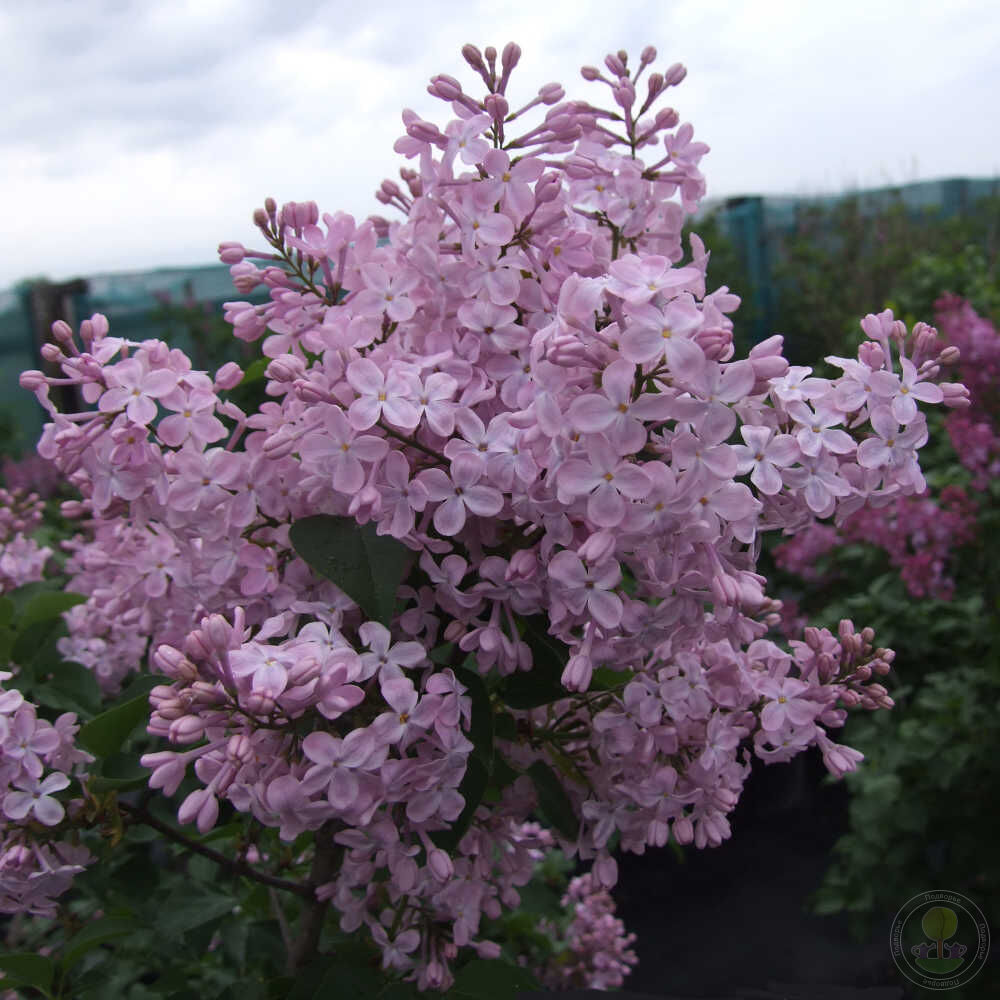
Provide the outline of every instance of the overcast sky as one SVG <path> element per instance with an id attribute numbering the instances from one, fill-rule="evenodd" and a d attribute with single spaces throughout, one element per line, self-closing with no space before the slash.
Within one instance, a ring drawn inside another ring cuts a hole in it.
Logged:
<path id="1" fill-rule="evenodd" d="M 593 97 L 595 87 L 578 76 L 581 64 L 600 64 L 607 51 L 657 46 L 660 68 L 680 60 L 690 73 L 669 101 L 712 149 L 702 163 L 710 198 L 749 193 L 813 194 L 952 176 L 994 176 L 1000 173 L 1000 134 L 996 104 L 1000 91 L 1000 5 L 994 0 L 763 0 L 741 3 L 722 0 L 512 0 L 427 0 L 408 4 L 366 0 L 298 4 L 284 0 L 0 0 L 0 189 L 3 193 L 0 289 L 30 275 L 60 278 L 111 271 L 210 263 L 220 240 L 253 241 L 252 212 L 268 194 L 280 201 L 314 199 L 326 212 L 342 209 L 361 217 L 381 209 L 372 194 L 404 162 L 393 151 L 403 106 L 444 123 L 449 109 L 425 93 L 427 79 L 439 71 L 474 80 L 458 50 L 468 40 L 482 47 L 518 41 L 524 53 L 511 87 L 512 105 L 552 79 L 564 83 L 569 97 Z"/>

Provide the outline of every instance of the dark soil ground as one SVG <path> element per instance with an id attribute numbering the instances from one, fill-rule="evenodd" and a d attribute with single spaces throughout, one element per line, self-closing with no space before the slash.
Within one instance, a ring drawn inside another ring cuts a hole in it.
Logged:
<path id="1" fill-rule="evenodd" d="M 639 964 L 627 983 L 627 990 L 658 996 L 724 998 L 784 997 L 807 1000 L 857 996 L 866 1000 L 902 998 L 904 981 L 893 964 L 888 943 L 892 914 L 886 914 L 868 940 L 859 942 L 851 935 L 846 917 L 812 915 L 807 908 L 810 896 L 820 885 L 834 840 L 847 828 L 847 793 L 842 784 L 822 784 L 824 770 L 817 754 L 801 757 L 789 764 L 755 768 L 732 819 L 733 837 L 716 849 L 686 850 L 681 861 L 668 849 L 619 858 L 620 884 L 615 894 L 620 915 L 637 937 Z"/>

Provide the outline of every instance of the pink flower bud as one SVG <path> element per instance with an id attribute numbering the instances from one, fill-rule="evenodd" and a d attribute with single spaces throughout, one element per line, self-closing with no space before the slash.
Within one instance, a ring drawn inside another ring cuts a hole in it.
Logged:
<path id="1" fill-rule="evenodd" d="M 268 365 L 265 373 L 268 378 L 274 381 L 285 383 L 304 378 L 306 374 L 305 364 L 302 359 L 290 354 L 285 354 L 271 360 Z"/>
<path id="2" fill-rule="evenodd" d="M 226 754 L 231 761 L 245 764 L 250 762 L 253 757 L 253 747 L 249 737 L 245 734 L 238 734 L 231 737 L 227 743 Z"/>
<path id="3" fill-rule="evenodd" d="M 445 74 L 439 74 L 431 79 L 430 84 L 427 89 L 430 94 L 445 100 L 452 101 L 459 99 L 463 96 L 463 91 L 460 83 L 454 78 Z"/>
<path id="4" fill-rule="evenodd" d="M 538 92 L 543 104 L 548 105 L 553 105 L 564 99 L 565 91 L 561 85 L 557 83 L 550 83 L 541 87 Z"/>
<path id="5" fill-rule="evenodd" d="M 941 351 L 937 360 L 939 365 L 952 365 L 959 362 L 961 355 L 960 348 L 953 346 L 948 346 Z"/>
<path id="6" fill-rule="evenodd" d="M 479 941 L 471 943 L 479 958 L 489 960 L 498 959 L 501 955 L 502 951 L 500 945 L 494 942 L 488 941 Z"/>
<path id="7" fill-rule="evenodd" d="M 227 362 L 217 371 L 214 383 L 214 387 L 216 391 L 227 391 L 233 388 L 243 380 L 244 373 L 241 367 L 235 362 Z"/>
<path id="8" fill-rule="evenodd" d="M 73 337 L 73 332 L 70 326 L 64 320 L 57 320 L 51 324 L 51 332 L 54 339 L 62 343 L 68 343 L 72 341 Z"/>
<path id="9" fill-rule="evenodd" d="M 172 743 L 194 743 L 201 739 L 204 733 L 204 721 L 200 716 L 186 715 L 172 721 L 169 727 L 168 737 Z"/>
<path id="10" fill-rule="evenodd" d="M 40 352 L 43 359 L 51 363 L 57 363 L 65 358 L 65 355 L 61 348 L 55 344 L 49 343 L 45 343 L 40 347 Z"/>
<path id="11" fill-rule="evenodd" d="M 519 45 L 513 42 L 509 42 L 504 48 L 501 55 L 501 65 L 505 73 L 509 75 L 510 71 L 516 66 L 521 57 L 522 51 Z"/>
<path id="12" fill-rule="evenodd" d="M 627 70 L 625 64 L 620 55 L 612 54 L 608 54 L 605 58 L 604 62 L 608 69 L 616 76 L 622 78 L 627 76 Z"/>
<path id="13" fill-rule="evenodd" d="M 249 712 L 254 715 L 263 716 L 269 715 L 274 711 L 275 703 L 274 699 L 265 694 L 257 692 L 253 692 L 244 698 L 241 698 L 241 704 Z"/>
<path id="14" fill-rule="evenodd" d="M 459 621 L 451 621 L 445 630 L 444 635 L 445 641 L 450 642 L 458 642 L 465 633 L 466 629 L 465 625 Z"/>
<path id="15" fill-rule="evenodd" d="M 247 254 L 247 250 L 242 244 L 235 242 L 224 242 L 219 244 L 218 253 L 220 260 L 224 263 L 229 265 L 239 263 L 243 261 Z"/>
<path id="16" fill-rule="evenodd" d="M 451 879 L 454 873 L 452 861 L 446 852 L 438 848 L 433 848 L 428 852 L 427 859 L 428 865 L 433 875 L 438 881 L 445 882 Z"/>
<path id="17" fill-rule="evenodd" d="M 657 50 L 653 45 L 649 45 L 644 47 L 640 55 L 640 62 L 642 66 L 652 63 L 657 58 Z"/>
<path id="18" fill-rule="evenodd" d="M 600 79 L 601 75 L 600 71 L 597 68 L 589 66 L 585 66 L 581 68 L 581 76 L 586 80 L 591 82 Z"/>
<path id="19" fill-rule="evenodd" d="M 152 663 L 156 671 L 188 685 L 198 678 L 198 671 L 196 666 L 179 651 L 168 645 L 161 645 L 154 652 L 152 656 Z"/>
<path id="20" fill-rule="evenodd" d="M 594 875 L 599 884 L 606 889 L 612 889 L 617 884 L 618 876 L 618 867 L 614 858 L 607 854 L 602 854 L 595 859 L 592 869 Z"/>
<path id="21" fill-rule="evenodd" d="M 599 530 L 590 535 L 578 548 L 577 553 L 581 559 L 592 564 L 600 564 L 613 555 L 617 542 L 615 534 L 609 530 Z"/>
<path id="22" fill-rule="evenodd" d="M 687 816 L 678 817 L 674 822 L 672 830 L 674 837 L 678 844 L 688 844 L 692 842 L 694 838 L 693 824 Z"/>
<path id="23" fill-rule="evenodd" d="M 582 692 L 588 689 L 593 673 L 593 663 L 589 656 L 579 654 L 570 657 L 561 677 L 562 684 L 567 690 Z"/>
<path id="24" fill-rule="evenodd" d="M 506 99 L 500 94 L 489 94 L 484 101 L 484 108 L 494 121 L 499 122 L 503 121 L 509 112 L 509 105 Z"/>
<path id="25" fill-rule="evenodd" d="M 664 75 L 667 86 L 675 86 L 682 82 L 685 77 L 687 72 L 685 67 L 679 63 L 675 63 L 669 67 Z"/>
<path id="26" fill-rule="evenodd" d="M 218 801 L 209 789 L 198 789 L 188 795 L 178 810 L 178 820 L 182 825 L 195 821 L 199 832 L 206 833 L 211 830 L 217 820 L 219 810 Z"/>
<path id="27" fill-rule="evenodd" d="M 461 52 L 466 61 L 473 69 L 481 74 L 485 75 L 487 71 L 481 52 L 475 45 L 467 44 L 462 47 Z"/>
<path id="28" fill-rule="evenodd" d="M 505 573 L 505 577 L 508 581 L 516 578 L 523 579 L 530 579 L 536 575 L 538 567 L 536 556 L 532 550 L 521 549 L 512 555 Z"/>
<path id="29" fill-rule="evenodd" d="M 28 370 L 21 373 L 19 377 L 19 383 L 22 388 L 33 392 L 46 385 L 48 381 L 46 376 L 42 372 L 34 370 Z"/>
<path id="30" fill-rule="evenodd" d="M 965 408 L 971 406 L 971 401 L 968 390 L 964 385 L 953 383 L 943 383 L 940 387 L 943 394 L 943 405 L 950 408 Z"/>

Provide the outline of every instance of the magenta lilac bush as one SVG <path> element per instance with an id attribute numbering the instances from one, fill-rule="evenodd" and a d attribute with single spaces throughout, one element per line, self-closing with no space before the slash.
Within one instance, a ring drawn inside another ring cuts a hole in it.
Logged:
<path id="1" fill-rule="evenodd" d="M 534 863 L 524 821 L 539 814 L 567 853 L 593 863 L 584 894 L 616 883 L 611 841 L 636 853 L 668 841 L 712 847 L 724 839 L 753 756 L 780 762 L 816 745 L 833 775 L 853 769 L 861 755 L 834 740 L 848 709 L 892 706 L 881 678 L 892 657 L 866 628 L 808 629 L 785 648 L 766 636 L 779 611 L 755 565 L 761 536 L 888 505 L 924 490 L 917 452 L 928 438 L 923 406 L 967 404 L 965 388 L 940 379 L 959 354 L 922 323 L 910 331 L 888 311 L 861 321 L 867 340 L 832 382 L 786 364 L 775 336 L 735 359 L 730 316 L 740 301 L 726 286 L 706 286 L 709 253 L 696 236 L 685 250 L 680 229 L 706 191 L 699 164 L 707 148 L 661 99 L 686 75 L 679 64 L 655 73 L 651 46 L 633 67 L 622 52 L 583 72 L 607 103 L 565 99 L 562 86 L 547 84 L 521 106 L 507 92 L 521 49 L 511 43 L 502 51 L 462 50 L 487 92 L 475 98 L 450 76 L 434 76 L 428 89 L 450 109 L 444 128 L 404 111 L 402 184 L 385 180 L 377 195 L 395 220 L 322 213 L 313 202 L 267 203 L 254 214 L 262 246 L 221 245 L 239 292 L 267 288 L 267 304 L 227 303 L 235 337 L 263 343 L 268 401 L 246 413 L 230 395 L 246 376 L 233 362 L 211 376 L 161 341 L 128 342 L 96 315 L 74 330 L 58 322 L 45 355 L 64 375 L 22 375 L 51 416 L 38 448 L 82 495 L 63 509 L 82 520 L 69 563 L 70 588 L 89 599 L 69 612 L 64 654 L 92 669 L 109 696 L 144 663 L 167 681 L 152 690 L 149 730 L 163 745 L 143 758 L 151 788 L 170 797 L 193 775 L 198 784 L 177 806 L 178 821 L 207 833 L 232 809 L 289 840 L 312 834 L 311 871 L 302 884 L 332 906 L 344 930 L 368 929 L 390 969 L 428 988 L 446 988 L 463 949 L 496 957 L 500 945 L 481 934 L 482 920 L 516 904 Z M 580 938 L 617 942 L 606 904 L 593 902 L 580 915 Z M 52 385 L 76 386 L 85 406 L 61 413 L 48 394 Z M 354 545 L 375 557 L 364 572 L 337 562 Z M 602 974 L 610 984 L 629 962 L 619 954 Z M 400 568 L 386 600 L 378 596 L 392 565 Z"/>

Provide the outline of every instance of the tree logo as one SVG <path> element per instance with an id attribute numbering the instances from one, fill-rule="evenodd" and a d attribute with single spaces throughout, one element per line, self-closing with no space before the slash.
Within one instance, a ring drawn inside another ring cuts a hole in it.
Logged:
<path id="1" fill-rule="evenodd" d="M 890 933 L 890 947 L 896 966 L 910 982 L 927 989 L 948 990 L 967 984 L 984 966 L 988 957 L 990 940 L 987 922 L 977 905 L 961 894 L 942 889 L 915 895 L 896 914 Z"/>

